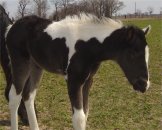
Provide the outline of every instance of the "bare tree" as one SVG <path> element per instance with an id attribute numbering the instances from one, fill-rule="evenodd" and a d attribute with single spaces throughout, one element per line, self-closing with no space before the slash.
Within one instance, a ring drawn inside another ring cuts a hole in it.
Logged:
<path id="1" fill-rule="evenodd" d="M 5 1 L 1 1 L 0 4 L 5 10 L 7 6 L 7 5 Z"/>
<path id="2" fill-rule="evenodd" d="M 104 12 L 106 13 L 104 13 L 106 17 L 113 17 L 111 16 L 115 13 L 118 13 L 116 12 L 120 10 L 124 7 L 124 3 L 118 0 L 105 0 L 104 3 L 105 7 L 104 5 Z"/>
<path id="3" fill-rule="evenodd" d="M 98 0 L 98 5 L 99 9 L 98 7 L 99 11 L 99 17 L 103 16 L 104 12 L 104 0 Z"/>
<path id="4" fill-rule="evenodd" d="M 91 8 L 91 13 L 93 13 L 99 17 L 104 16 L 108 17 L 112 17 L 113 14 L 118 13 L 116 12 L 120 10 L 124 7 L 124 3 L 118 0 L 86 0 L 89 1 L 89 8 Z"/>
<path id="5" fill-rule="evenodd" d="M 53 15 L 53 19 L 58 20 L 59 20 L 58 13 L 58 9 L 59 9 L 61 5 L 60 0 L 51 0 L 51 1 L 55 8 L 55 13 Z"/>
<path id="6" fill-rule="evenodd" d="M 42 3 L 42 17 L 44 17 L 45 18 L 47 14 L 48 9 L 49 11 L 48 1 L 47 0 L 43 0 Z"/>
<path id="7" fill-rule="evenodd" d="M 110 17 L 118 11 L 122 9 L 124 7 L 124 3 L 118 0 L 81 0 L 77 1 L 71 0 L 53 0 L 55 4 L 55 8 L 56 10 L 54 14 L 55 17 L 55 15 L 59 16 L 59 20 L 60 18 L 64 18 L 67 15 L 76 14 L 82 12 L 95 14 L 99 18 L 103 16 Z M 59 10 L 58 8 L 59 6 Z M 56 18 L 55 20 L 57 20 Z"/>
<path id="8" fill-rule="evenodd" d="M 150 15 L 153 13 L 154 9 L 153 7 L 148 7 L 147 9 Z"/>
<path id="9" fill-rule="evenodd" d="M 92 11 L 91 5 L 90 4 L 90 0 L 81 0 L 77 5 L 78 12 L 82 12 L 91 13 Z"/>
<path id="10" fill-rule="evenodd" d="M 7 8 L 7 4 L 5 0 L 4 1 L 0 1 L 0 4 L 5 10 L 9 17 L 10 14 Z"/>
<path id="11" fill-rule="evenodd" d="M 112 14 L 116 13 L 124 7 L 124 3 L 118 0 L 114 0 L 113 4 L 112 5 L 112 9 L 111 14 L 112 12 L 111 17 L 112 15 Z"/>
<path id="12" fill-rule="evenodd" d="M 102 14 L 103 9 L 102 11 L 103 5 L 103 1 L 105 0 L 89 0 L 89 4 L 88 9 L 89 7 L 89 12 L 94 14 L 98 16 L 99 18 Z"/>
<path id="13" fill-rule="evenodd" d="M 71 3 L 75 1 L 73 0 L 60 0 L 61 5 L 63 8 L 65 17 L 67 14 L 67 9 L 70 3 L 71 5 Z"/>
<path id="14" fill-rule="evenodd" d="M 48 1 L 46 0 L 33 0 L 35 4 L 35 14 L 41 17 L 45 18 L 47 14 L 46 14 L 49 8 L 48 5 Z"/>
<path id="15" fill-rule="evenodd" d="M 18 7 L 18 17 L 24 17 L 27 13 L 27 7 L 26 9 L 27 5 L 29 5 L 30 1 L 31 0 L 19 0 Z"/>

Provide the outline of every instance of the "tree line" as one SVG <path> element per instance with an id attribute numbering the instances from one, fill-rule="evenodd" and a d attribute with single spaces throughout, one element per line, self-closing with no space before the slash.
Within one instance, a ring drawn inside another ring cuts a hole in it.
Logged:
<path id="1" fill-rule="evenodd" d="M 119 0 L 18 0 L 18 6 L 17 8 L 16 19 L 24 17 L 24 16 L 33 14 L 44 18 L 50 17 L 50 18 L 55 20 L 59 20 L 65 17 L 65 16 L 70 15 L 81 13 L 91 13 L 95 15 L 100 18 L 101 17 L 103 16 L 108 17 L 112 17 L 112 15 L 116 13 L 124 7 L 124 3 Z M 53 12 L 49 15 L 48 13 L 49 10 L 53 10 Z M 4 2 L 0 4 L 6 7 L 6 3 Z"/>
<path id="2" fill-rule="evenodd" d="M 55 12 L 53 14 L 53 19 L 58 20 L 63 18 L 67 15 L 71 15 L 84 12 L 85 13 L 90 13 L 95 15 L 100 18 L 101 17 L 103 16 L 108 17 L 112 17 L 113 14 L 117 13 L 117 11 L 118 11 L 124 7 L 124 3 L 118 0 L 81 0 L 77 2 L 73 0 L 52 0 L 52 2 L 55 8 Z"/>

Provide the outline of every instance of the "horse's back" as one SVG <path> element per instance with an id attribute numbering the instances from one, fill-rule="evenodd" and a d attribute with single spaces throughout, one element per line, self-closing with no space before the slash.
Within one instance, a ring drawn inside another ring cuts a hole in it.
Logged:
<path id="1" fill-rule="evenodd" d="M 39 29 L 39 32 L 43 31 L 43 27 L 44 29 L 51 21 L 44 19 L 38 17 L 33 15 L 34 16 L 27 16 L 21 19 L 20 19 L 14 23 L 8 32 L 7 36 L 6 37 L 6 42 L 9 52 L 11 53 L 13 52 L 15 54 L 14 50 L 15 51 L 21 53 L 21 55 L 25 54 L 26 53 L 27 55 L 28 49 L 28 45 L 27 45 L 35 36 L 35 31 L 36 33 Z"/>
<path id="2" fill-rule="evenodd" d="M 27 16 L 21 19 L 20 19 L 13 24 L 12 27 L 8 33 L 7 38 L 7 44 L 8 46 L 12 45 L 15 46 L 15 44 L 20 44 L 20 42 L 24 44 L 26 43 L 22 41 L 27 41 L 31 39 L 33 36 L 34 38 L 34 33 L 38 31 L 43 31 L 43 29 L 47 27 L 47 26 L 52 22 L 46 19 L 40 18 L 36 16 L 32 15 L 34 16 Z"/>
<path id="3" fill-rule="evenodd" d="M 65 38 L 61 38 L 53 39 L 46 33 L 44 31 L 52 22 L 49 20 L 40 18 L 36 16 L 29 16 L 19 20 L 15 23 L 14 23 L 7 36 L 7 46 L 9 50 L 10 54 L 13 58 L 11 59 L 16 59 L 21 58 L 20 63 L 22 63 L 22 59 L 28 60 L 32 59 L 37 64 L 43 68 L 51 72 L 55 72 L 62 73 L 66 69 L 67 63 L 68 53 L 68 49 L 66 46 L 65 42 Z"/>

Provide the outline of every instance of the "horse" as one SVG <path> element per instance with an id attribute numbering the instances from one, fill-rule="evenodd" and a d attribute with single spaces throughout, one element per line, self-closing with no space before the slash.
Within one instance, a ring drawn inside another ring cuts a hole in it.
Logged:
<path id="1" fill-rule="evenodd" d="M 53 73 L 63 75 L 66 81 L 68 93 L 72 109 L 72 122 L 74 130 L 85 130 L 89 111 L 88 102 L 88 96 L 93 81 L 93 77 L 96 73 L 102 61 L 109 60 L 113 60 L 120 66 L 129 82 L 133 86 L 134 90 L 144 93 L 150 86 L 148 66 L 149 56 L 149 48 L 146 39 L 146 35 L 152 30 L 150 25 L 142 29 L 132 25 L 124 26 L 122 22 L 103 17 L 99 19 L 95 16 L 90 14 L 79 14 L 81 15 L 68 16 L 62 20 L 57 22 L 52 21 L 35 16 L 27 16 L 15 22 L 11 27 L 7 29 L 6 38 L 6 43 L 11 64 L 12 84 L 8 94 L 9 100 L 9 107 L 11 115 L 11 130 L 18 130 L 17 110 L 22 99 L 26 108 L 29 121 L 30 130 L 39 130 L 36 114 L 35 115 L 34 101 L 38 87 L 37 87 L 42 75 L 43 70 Z"/>

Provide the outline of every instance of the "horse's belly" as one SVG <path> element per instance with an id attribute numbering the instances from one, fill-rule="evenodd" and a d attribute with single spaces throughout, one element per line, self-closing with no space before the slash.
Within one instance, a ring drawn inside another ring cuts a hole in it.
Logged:
<path id="1" fill-rule="evenodd" d="M 32 55 L 34 62 L 36 62 L 37 65 L 41 67 L 41 68 L 53 73 L 65 74 L 64 73 L 66 65 L 64 63 L 64 58 L 61 56 L 57 56 L 57 57 L 55 56 L 47 55 L 43 53 L 41 53 L 37 55 Z"/>

